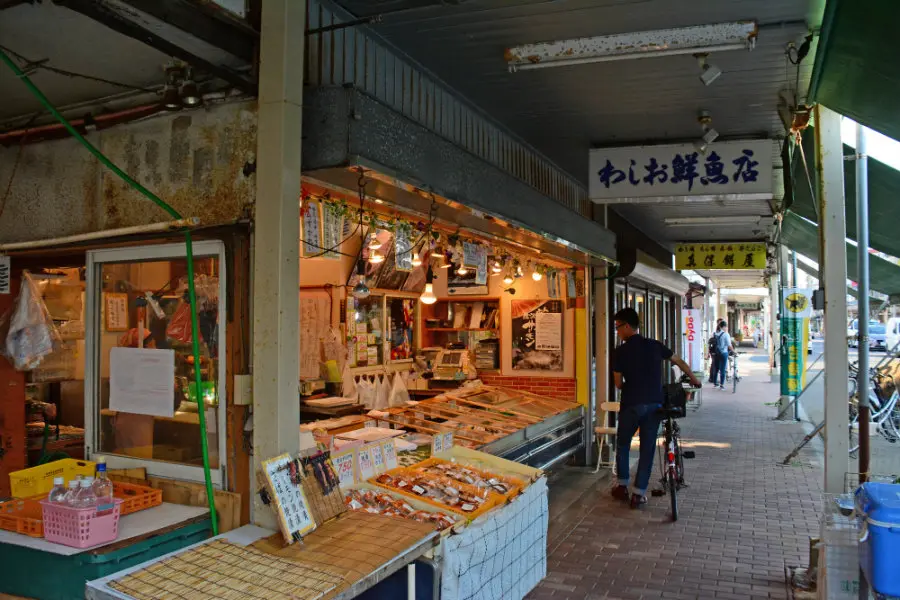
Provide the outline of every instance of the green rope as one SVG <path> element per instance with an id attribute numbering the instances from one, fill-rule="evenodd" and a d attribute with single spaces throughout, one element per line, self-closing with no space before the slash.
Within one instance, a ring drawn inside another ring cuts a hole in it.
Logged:
<path id="1" fill-rule="evenodd" d="M 198 394 L 197 398 L 204 474 L 213 535 L 218 535 L 218 526 L 209 461 L 205 404 L 200 394 L 201 386 L 199 342 L 199 327 L 197 315 L 192 238 L 190 230 L 185 230 L 186 253 L 189 302 L 191 309 L 192 350 L 194 361 L 194 377 Z M 91 143 L 62 115 L 42 92 L 1 48 L 0 58 L 14 73 L 49 112 L 99 161 L 130 186 L 155 204 L 175 220 L 179 220 L 183 217 L 172 207 L 134 179 L 116 165 Z"/>

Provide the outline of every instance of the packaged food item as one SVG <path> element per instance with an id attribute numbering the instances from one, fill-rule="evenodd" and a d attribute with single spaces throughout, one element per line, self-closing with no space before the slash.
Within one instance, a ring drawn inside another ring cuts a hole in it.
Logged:
<path id="1" fill-rule="evenodd" d="M 433 524 L 437 531 L 442 531 L 451 527 L 455 524 L 455 519 L 441 512 L 432 512 L 414 509 L 405 499 L 395 496 L 387 492 L 376 492 L 369 490 L 361 490 L 351 489 L 345 493 L 345 502 L 350 510 L 354 510 L 404 518 L 423 523 Z"/>
<path id="2" fill-rule="evenodd" d="M 461 483 L 473 486 L 477 488 L 490 490 L 504 496 L 516 495 L 524 487 L 525 482 L 513 477 L 494 474 L 464 465 L 436 458 L 432 458 L 414 467 L 417 472 L 439 476 Z"/>

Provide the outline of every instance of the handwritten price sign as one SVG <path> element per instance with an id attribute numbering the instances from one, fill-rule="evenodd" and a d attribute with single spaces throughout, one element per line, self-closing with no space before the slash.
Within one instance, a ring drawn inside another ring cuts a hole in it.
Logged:
<path id="1" fill-rule="evenodd" d="M 356 484 L 356 475 L 354 467 L 354 460 L 355 454 L 353 449 L 343 453 L 332 456 L 332 462 L 342 488 Z"/>
<path id="2" fill-rule="evenodd" d="M 382 473 L 386 470 L 385 467 L 385 462 L 383 454 L 381 445 L 376 444 L 371 447 L 371 453 L 373 458 L 373 462 L 375 473 L 378 474 Z"/>
<path id="3" fill-rule="evenodd" d="M 375 476 L 375 472 L 371 450 L 372 448 L 364 447 L 357 452 L 360 480 L 363 481 L 367 480 Z"/>
<path id="4" fill-rule="evenodd" d="M 386 467 L 389 471 L 398 467 L 395 445 L 393 440 L 389 440 L 384 443 L 382 447 Z"/>

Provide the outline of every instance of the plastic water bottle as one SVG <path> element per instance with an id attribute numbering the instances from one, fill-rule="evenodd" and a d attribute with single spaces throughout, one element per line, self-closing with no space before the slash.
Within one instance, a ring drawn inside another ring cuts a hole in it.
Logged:
<path id="1" fill-rule="evenodd" d="M 64 497 L 64 502 L 67 506 L 71 507 L 75 507 L 75 499 L 77 494 L 80 489 L 80 480 L 76 479 L 69 481 L 67 490 Z"/>
<path id="2" fill-rule="evenodd" d="M 80 483 L 80 488 L 75 498 L 74 508 L 90 508 L 96 506 L 97 502 L 97 498 L 93 491 L 93 478 L 83 478 Z"/>
<path id="3" fill-rule="evenodd" d="M 64 482 L 64 478 L 60 477 L 57 477 L 53 479 L 54 486 L 49 493 L 48 498 L 49 501 L 55 503 L 64 503 L 67 491 Z"/>
<path id="4" fill-rule="evenodd" d="M 105 459 L 99 458 L 97 462 L 97 476 L 92 485 L 96 499 L 98 510 L 107 510 L 113 508 L 113 482 L 107 477 Z"/>

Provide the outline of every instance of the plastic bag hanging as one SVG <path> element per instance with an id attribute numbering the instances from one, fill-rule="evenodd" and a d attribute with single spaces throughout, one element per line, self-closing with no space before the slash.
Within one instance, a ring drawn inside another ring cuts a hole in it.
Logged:
<path id="1" fill-rule="evenodd" d="M 40 290 L 28 272 L 24 272 L 19 295 L 13 308 L 4 317 L 3 329 L 7 331 L 2 346 L 3 352 L 17 371 L 24 371 L 36 368 L 46 356 L 53 352 L 60 341 L 60 336 L 41 297 Z"/>
<path id="2" fill-rule="evenodd" d="M 410 397 L 405 383 L 401 375 L 398 371 L 394 376 L 389 397 L 389 407 L 405 407 L 409 401 Z"/>

